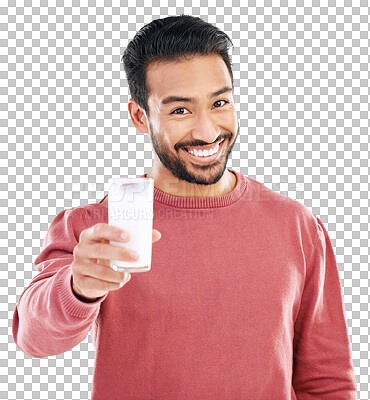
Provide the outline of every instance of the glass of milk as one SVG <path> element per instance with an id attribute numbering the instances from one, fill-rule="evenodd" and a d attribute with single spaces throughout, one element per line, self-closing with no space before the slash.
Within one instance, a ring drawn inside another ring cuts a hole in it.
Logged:
<path id="1" fill-rule="evenodd" d="M 117 271 L 134 272 L 142 272 L 149 271 L 151 267 L 152 239 L 153 219 L 153 204 L 154 182 L 153 178 L 113 178 L 109 180 L 110 186 L 108 196 L 108 215 L 109 225 L 116 226 L 125 231 L 131 236 L 128 242 L 122 242 L 110 241 L 111 245 L 123 247 L 137 251 L 140 258 L 136 261 L 111 260 L 110 267 Z"/>

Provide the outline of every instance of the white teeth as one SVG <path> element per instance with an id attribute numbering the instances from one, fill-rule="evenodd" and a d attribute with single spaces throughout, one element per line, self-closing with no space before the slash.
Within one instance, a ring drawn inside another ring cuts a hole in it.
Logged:
<path id="1" fill-rule="evenodd" d="M 187 149 L 187 151 L 193 155 L 198 156 L 203 156 L 201 157 L 209 156 L 214 154 L 218 151 L 219 147 L 219 145 L 223 140 L 219 142 L 218 142 L 215 147 L 209 150 L 210 151 L 204 150 L 194 150 L 194 151 Z"/>

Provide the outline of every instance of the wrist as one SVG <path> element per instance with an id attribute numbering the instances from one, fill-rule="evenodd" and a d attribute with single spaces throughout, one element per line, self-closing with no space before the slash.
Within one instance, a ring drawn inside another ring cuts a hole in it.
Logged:
<path id="1" fill-rule="evenodd" d="M 100 298 L 99 297 L 93 298 L 86 297 L 81 294 L 79 289 L 77 287 L 73 282 L 73 278 L 72 280 L 72 291 L 75 297 L 81 301 L 88 303 L 91 303 L 96 301 Z"/>
<path id="2" fill-rule="evenodd" d="M 100 298 L 88 298 L 78 294 L 75 292 L 73 292 L 75 296 L 76 297 L 81 301 L 85 302 L 86 303 L 92 303 L 98 300 Z"/>

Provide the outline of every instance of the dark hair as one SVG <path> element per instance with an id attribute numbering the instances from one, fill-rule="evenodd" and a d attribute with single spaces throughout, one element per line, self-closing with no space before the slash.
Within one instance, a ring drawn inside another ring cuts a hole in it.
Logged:
<path id="1" fill-rule="evenodd" d="M 183 59 L 188 59 L 194 56 L 217 54 L 222 57 L 228 69 L 233 83 L 233 75 L 231 65 L 231 57 L 229 56 L 228 49 L 233 46 L 231 39 L 222 31 L 211 24 L 204 21 L 200 18 L 188 15 L 178 15 L 154 20 L 140 29 L 129 43 L 122 57 L 122 61 L 126 75 L 131 96 L 145 111 L 149 116 L 148 99 L 150 94 L 146 82 L 146 71 L 149 64 L 156 61 L 175 61 Z"/>

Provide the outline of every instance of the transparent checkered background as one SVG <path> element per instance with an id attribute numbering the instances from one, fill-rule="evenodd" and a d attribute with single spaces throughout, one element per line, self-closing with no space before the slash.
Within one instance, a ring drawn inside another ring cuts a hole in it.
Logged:
<path id="1" fill-rule="evenodd" d="M 108 179 L 114 176 L 139 176 L 149 171 L 152 165 L 152 148 L 147 135 L 138 133 L 130 120 L 127 108 L 129 93 L 120 58 L 128 42 L 143 25 L 154 19 L 183 13 L 201 17 L 228 33 L 234 44 L 232 55 L 240 133 L 228 166 L 304 204 L 322 220 L 329 233 L 336 256 L 341 279 L 358 388 L 358 399 L 369 399 L 369 64 L 369 0 L 249 0 L 246 7 L 238 1 L 227 2 L 231 7 L 218 0 L 144 1 L 112 1 L 31 0 L 19 1 L 2 0 L 0 9 L 1 61 L 0 67 L 1 197 L 0 223 L 1 261 L 1 348 L 0 399 L 90 399 L 95 354 L 90 335 L 80 345 L 61 355 L 33 360 L 16 348 L 11 331 L 13 311 L 21 293 L 37 273 L 33 266 L 50 223 L 62 209 L 100 201 L 106 193 Z"/>

